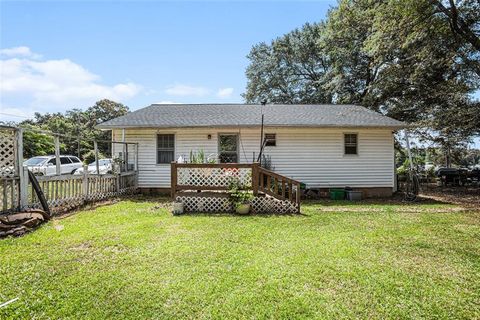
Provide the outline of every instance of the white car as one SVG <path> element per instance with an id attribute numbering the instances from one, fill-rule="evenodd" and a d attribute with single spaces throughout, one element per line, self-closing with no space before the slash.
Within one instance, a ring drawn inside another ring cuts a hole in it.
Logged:
<path id="1" fill-rule="evenodd" d="M 109 173 L 113 171 L 113 160 L 111 159 L 99 159 L 99 174 L 105 174 Z M 87 172 L 90 174 L 97 174 L 96 164 L 95 161 L 91 163 L 90 163 L 87 168 Z M 75 174 L 83 174 L 84 170 L 85 169 L 81 168 L 77 170 L 76 169 Z"/>
<path id="2" fill-rule="evenodd" d="M 56 174 L 56 157 L 52 155 L 47 156 L 39 156 L 33 157 L 25 161 L 23 165 L 27 166 L 30 171 L 37 175 L 51 176 Z M 82 163 L 78 157 L 67 155 L 60 155 L 60 174 L 72 174 L 78 169 L 82 167 Z"/>

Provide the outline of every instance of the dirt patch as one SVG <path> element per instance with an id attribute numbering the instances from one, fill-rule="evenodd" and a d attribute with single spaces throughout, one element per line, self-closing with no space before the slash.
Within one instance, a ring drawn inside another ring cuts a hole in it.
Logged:
<path id="1" fill-rule="evenodd" d="M 422 190 L 421 196 L 425 198 L 444 203 L 455 204 L 461 206 L 465 208 L 470 209 L 480 210 L 480 188 L 456 187 L 458 188 L 429 188 L 425 190 Z"/>
<path id="2" fill-rule="evenodd" d="M 428 188 L 423 188 L 420 194 L 415 201 L 410 202 L 405 200 L 403 194 L 400 192 L 389 198 L 375 198 L 365 199 L 359 202 L 337 201 L 326 199 L 310 201 L 305 201 L 304 204 L 318 204 L 322 206 L 317 210 L 329 212 L 331 211 L 352 212 L 381 212 L 387 210 L 386 208 L 376 207 L 375 206 L 393 205 L 401 207 L 395 209 L 396 211 L 409 212 L 454 212 L 469 211 L 480 212 L 480 188 L 460 187 L 454 188 L 430 187 Z M 440 208 L 427 208 L 423 205 L 434 205 L 437 204 L 448 204 L 455 205 L 450 208 L 446 207 Z M 363 208 L 360 206 L 368 206 Z"/>

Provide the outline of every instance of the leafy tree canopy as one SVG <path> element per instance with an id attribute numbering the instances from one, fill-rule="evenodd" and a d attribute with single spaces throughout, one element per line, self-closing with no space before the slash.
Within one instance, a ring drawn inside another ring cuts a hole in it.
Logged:
<path id="1" fill-rule="evenodd" d="M 34 119 L 22 121 L 18 126 L 26 128 L 49 131 L 69 136 L 72 138 L 60 137 L 61 144 L 60 149 L 63 154 L 79 155 L 82 159 L 89 151 L 93 149 L 93 140 L 111 140 L 110 132 L 95 129 L 95 126 L 100 123 L 128 113 L 128 107 L 120 103 L 105 99 L 97 102 L 92 106 L 83 111 L 79 109 L 75 109 L 68 111 L 64 114 L 60 113 L 48 113 L 44 114 L 36 113 Z M 52 154 L 54 153 L 53 137 L 33 130 L 25 130 L 24 135 L 24 156 L 27 158 L 34 156 Z M 98 146 L 101 153 L 108 153 L 111 144 L 104 142 L 99 142 Z"/>
<path id="2" fill-rule="evenodd" d="M 265 100 L 271 103 L 334 103 L 359 104 L 397 119 L 417 125 L 418 131 L 426 139 L 434 140 L 446 148 L 480 134 L 480 103 L 472 97 L 480 87 L 480 52 L 478 47 L 480 2 L 473 0 L 443 2 L 434 0 L 340 0 L 337 7 L 329 11 L 326 21 L 306 25 L 272 41 L 255 45 L 248 56 L 250 63 L 246 71 L 248 82 L 244 97 L 246 102 L 253 103 Z"/>

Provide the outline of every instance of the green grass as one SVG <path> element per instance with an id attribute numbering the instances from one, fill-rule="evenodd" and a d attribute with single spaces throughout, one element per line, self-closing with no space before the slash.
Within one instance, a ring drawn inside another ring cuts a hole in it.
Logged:
<path id="1" fill-rule="evenodd" d="M 279 216 L 190 215 L 174 216 L 150 199 L 137 199 L 79 212 L 69 217 L 52 221 L 35 232 L 20 238 L 0 240 L 0 303 L 19 296 L 19 300 L 0 310 L 0 319 L 116 318 L 120 319 L 243 318 L 399 319 L 404 318 L 456 319 L 480 319 L 480 212 L 467 212 L 451 205 L 388 205 L 309 203 L 303 205 L 303 215 Z"/>

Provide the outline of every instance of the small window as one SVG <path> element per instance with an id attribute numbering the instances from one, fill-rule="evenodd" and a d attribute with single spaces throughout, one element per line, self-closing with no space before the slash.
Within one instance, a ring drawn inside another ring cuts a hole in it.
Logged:
<path id="1" fill-rule="evenodd" d="M 358 154 L 358 151 L 357 134 L 345 134 L 344 137 L 344 153 L 348 155 L 354 155 Z"/>
<path id="2" fill-rule="evenodd" d="M 272 133 L 266 133 L 264 138 L 265 140 L 265 146 L 276 146 L 276 134 Z"/>
<path id="3" fill-rule="evenodd" d="M 174 153 L 175 143 L 174 134 L 158 134 L 157 137 L 157 164 L 163 164 L 170 163 L 175 160 L 174 159 Z"/>
<path id="4" fill-rule="evenodd" d="M 60 159 L 60 163 L 63 165 L 64 164 L 71 164 L 71 160 L 70 162 L 69 158 L 65 157 L 61 157 Z"/>
<path id="5" fill-rule="evenodd" d="M 50 159 L 48 162 L 48 164 L 55 165 L 56 165 L 56 158 L 52 158 L 54 159 Z"/>
<path id="6" fill-rule="evenodd" d="M 78 158 L 74 157 L 69 157 L 69 158 L 72 162 L 73 163 L 79 163 L 80 161 Z"/>

